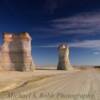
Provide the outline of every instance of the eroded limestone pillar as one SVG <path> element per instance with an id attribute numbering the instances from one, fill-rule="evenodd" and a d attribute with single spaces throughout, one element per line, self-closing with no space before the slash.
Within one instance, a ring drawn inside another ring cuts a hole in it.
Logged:
<path id="1" fill-rule="evenodd" d="M 59 44 L 58 51 L 59 55 L 58 60 L 58 64 L 57 69 L 60 70 L 72 70 L 73 68 L 70 63 L 69 56 L 69 47 L 65 44 L 61 44 L 60 46 Z"/>
<path id="2" fill-rule="evenodd" d="M 30 35 L 28 34 L 30 33 L 24 32 L 22 34 L 21 32 L 18 36 L 18 34 L 4 33 L 3 39 L 3 43 L 1 51 L 1 54 L 2 58 L 0 62 L 1 62 L 1 69 L 3 70 L 12 71 L 10 70 L 19 71 L 30 71 L 34 70 L 35 66 L 32 58 L 31 49 L 32 51 L 31 46 L 31 41 L 32 39 Z"/>

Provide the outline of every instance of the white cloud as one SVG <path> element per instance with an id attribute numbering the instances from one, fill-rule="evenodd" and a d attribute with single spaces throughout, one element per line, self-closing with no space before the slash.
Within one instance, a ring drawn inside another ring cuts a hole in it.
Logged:
<path id="1" fill-rule="evenodd" d="M 76 48 L 87 48 L 85 49 L 89 48 L 88 49 L 96 50 L 100 50 L 100 40 L 83 40 L 85 41 L 80 41 L 76 42 L 68 43 L 69 47 Z M 62 44 L 60 43 L 55 43 L 53 44 L 54 43 L 50 44 L 42 45 L 33 46 L 33 48 L 57 48 L 59 44 Z"/>
<path id="2" fill-rule="evenodd" d="M 100 40 L 84 40 L 84 41 L 72 43 L 69 43 L 70 48 L 71 47 L 82 48 L 87 48 L 96 49 L 100 49 Z"/>
<path id="3" fill-rule="evenodd" d="M 94 55 L 100 55 L 100 52 L 96 51 L 97 52 L 93 52 Z"/>
<path id="4" fill-rule="evenodd" d="M 33 46 L 33 48 L 57 48 L 59 46 L 57 44 L 53 45 L 50 44 L 46 45 L 41 45 Z"/>
<path id="5" fill-rule="evenodd" d="M 67 18 L 56 19 L 51 21 L 51 26 L 57 30 L 59 30 L 61 34 L 100 34 L 100 12 L 94 12 L 90 13 L 87 13 L 89 14 L 85 13 L 77 15 Z"/>

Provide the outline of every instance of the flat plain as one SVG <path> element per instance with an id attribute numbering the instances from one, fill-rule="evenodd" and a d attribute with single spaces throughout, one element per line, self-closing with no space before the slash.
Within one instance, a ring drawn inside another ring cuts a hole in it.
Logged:
<path id="1" fill-rule="evenodd" d="M 90 68 L 86 69 L 77 69 L 73 71 L 61 71 L 53 69 L 44 69 L 39 70 L 39 69 L 32 72 L 23 72 L 11 71 L 5 72 L 1 71 L 0 74 L 0 100 L 100 100 L 100 69 L 98 68 Z"/>

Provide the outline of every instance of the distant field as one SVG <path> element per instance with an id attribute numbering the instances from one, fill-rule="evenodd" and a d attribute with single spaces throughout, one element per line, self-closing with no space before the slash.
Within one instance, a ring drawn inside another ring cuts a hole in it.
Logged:
<path id="1" fill-rule="evenodd" d="M 83 70 L 67 71 L 58 71 L 54 69 L 48 69 L 44 70 L 45 68 L 41 70 L 36 70 L 33 72 L 19 72 L 15 71 L 9 72 L 11 71 L 5 72 L 0 72 L 0 100 L 100 100 L 100 95 L 99 97 L 100 91 L 100 71 L 98 68 L 94 69 L 95 68 L 90 68 Z"/>

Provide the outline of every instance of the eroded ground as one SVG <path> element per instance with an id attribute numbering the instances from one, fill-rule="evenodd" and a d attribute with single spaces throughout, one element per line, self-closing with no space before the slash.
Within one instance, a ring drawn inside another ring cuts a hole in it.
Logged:
<path id="1" fill-rule="evenodd" d="M 37 70 L 33 72 L 0 72 L 0 100 L 100 100 L 100 70 L 91 68 L 92 69 L 87 69 L 79 71 L 80 70 L 70 71 L 66 71 L 48 70 Z"/>

